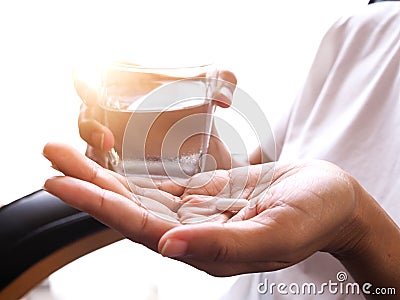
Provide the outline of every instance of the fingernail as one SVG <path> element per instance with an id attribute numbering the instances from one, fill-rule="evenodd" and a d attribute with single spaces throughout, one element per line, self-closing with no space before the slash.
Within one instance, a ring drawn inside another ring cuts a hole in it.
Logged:
<path id="1" fill-rule="evenodd" d="M 48 184 L 55 181 L 60 177 L 58 176 L 55 176 L 48 178 L 45 182 L 42 188 L 45 190 L 48 190 Z"/>
<path id="2" fill-rule="evenodd" d="M 180 257 L 185 256 L 188 246 L 187 242 L 181 240 L 173 239 L 168 239 L 164 245 L 160 253 L 164 256 L 173 258 L 176 257 Z"/>
<path id="3" fill-rule="evenodd" d="M 98 147 L 102 150 L 103 150 L 104 142 L 104 133 L 102 132 L 94 132 L 91 136 L 92 143 L 97 147 Z"/>

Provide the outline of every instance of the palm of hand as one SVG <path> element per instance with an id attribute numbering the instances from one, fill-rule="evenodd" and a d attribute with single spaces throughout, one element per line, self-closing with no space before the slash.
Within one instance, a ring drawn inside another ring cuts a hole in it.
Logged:
<path id="1" fill-rule="evenodd" d="M 225 249 L 217 258 L 211 249 L 209 254 L 205 243 L 203 257 L 210 257 L 214 261 L 230 261 L 221 266 L 197 261 L 182 259 L 186 262 L 217 275 L 229 275 L 239 273 L 280 269 L 295 264 L 319 250 L 338 251 L 337 236 L 341 236 L 341 229 L 351 222 L 355 205 L 353 189 L 348 176 L 339 168 L 329 163 L 320 161 L 307 161 L 294 164 L 269 164 L 259 165 L 225 171 L 218 171 L 213 174 L 200 174 L 192 178 L 188 187 L 181 191 L 181 199 L 185 204 L 180 207 L 188 218 L 197 218 L 191 209 L 200 205 L 202 200 L 211 201 L 220 198 L 234 198 L 247 199 L 250 204 L 236 213 L 227 211 L 220 215 L 218 211 L 208 211 L 208 216 L 213 216 L 216 223 L 225 223 L 226 236 L 231 235 L 230 239 L 237 241 L 236 245 L 224 245 L 222 241 L 217 247 Z M 265 261 L 248 261 L 249 257 L 241 257 L 236 247 L 245 247 L 253 258 L 267 257 Z M 176 193 L 177 190 L 160 186 L 165 190 Z M 263 239 L 254 238 L 255 234 Z M 228 226 L 234 228 L 230 232 Z M 207 211 L 197 210 L 197 213 Z M 218 238 L 212 240 L 218 243 Z"/>
<path id="2" fill-rule="evenodd" d="M 219 170 L 205 173 L 201 173 L 183 182 L 167 181 L 154 181 L 138 177 L 132 177 L 128 179 L 130 187 L 135 197 L 150 211 L 163 218 L 173 221 L 177 221 L 183 224 L 192 224 L 206 221 L 210 221 L 222 223 L 232 220 L 238 211 L 247 206 L 254 200 L 267 190 L 270 184 L 273 173 L 273 164 L 268 165 L 261 165 L 249 168 L 245 167 L 229 170 Z M 138 196 L 144 194 L 143 190 L 147 190 L 146 197 Z"/>
<path id="3" fill-rule="evenodd" d="M 337 237 L 343 234 L 343 230 L 353 219 L 356 204 L 353 187 L 347 174 L 337 167 L 326 162 L 315 161 L 292 164 L 273 163 L 215 172 L 198 174 L 190 179 L 184 187 L 170 182 L 156 182 L 156 186 L 143 184 L 127 185 L 124 178 L 95 164 L 76 151 L 64 145 L 48 145 L 44 150 L 45 156 L 61 171 L 66 175 L 48 180 L 45 188 L 69 204 L 87 212 L 132 240 L 143 244 L 166 255 L 166 242 L 175 239 L 187 241 L 191 246 L 185 250 L 186 254 L 179 259 L 215 275 L 226 275 L 271 270 L 288 266 L 298 262 L 319 250 L 333 251 L 338 250 Z M 248 205 L 238 212 L 218 207 L 219 199 L 240 199 L 248 201 Z M 173 222 L 160 218 L 148 211 L 154 209 L 158 212 L 160 208 Z M 192 224 L 182 226 L 178 221 Z M 198 223 L 199 219 L 210 221 Z"/>

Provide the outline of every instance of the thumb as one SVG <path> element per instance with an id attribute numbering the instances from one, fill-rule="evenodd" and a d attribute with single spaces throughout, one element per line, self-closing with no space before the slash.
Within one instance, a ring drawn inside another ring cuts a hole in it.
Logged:
<path id="1" fill-rule="evenodd" d="M 266 239 L 264 226 L 250 221 L 243 221 L 241 222 L 232 222 L 223 224 L 217 223 L 205 223 L 180 226 L 172 229 L 163 235 L 159 242 L 158 247 L 159 252 L 164 256 L 175 258 L 183 258 L 188 257 L 203 261 L 222 262 L 233 262 L 260 261 L 268 255 L 261 245 L 262 241 Z"/>

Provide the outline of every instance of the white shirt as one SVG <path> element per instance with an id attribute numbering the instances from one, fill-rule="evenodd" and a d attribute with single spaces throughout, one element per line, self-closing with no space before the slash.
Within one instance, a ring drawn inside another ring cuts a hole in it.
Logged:
<path id="1" fill-rule="evenodd" d="M 354 176 L 363 186 L 382 206 L 399 225 L 400 222 L 400 2 L 384 2 L 367 6 L 364 10 L 353 16 L 342 18 L 334 24 L 323 39 L 306 82 L 291 110 L 274 132 L 278 158 L 282 161 L 290 161 L 301 158 L 323 159 L 336 164 Z M 325 288 L 323 294 L 312 295 L 305 293 L 296 294 L 289 290 L 290 285 L 295 292 L 296 285 L 300 287 L 305 283 L 313 283 L 319 291 L 324 283 L 334 282 L 345 287 L 347 283 L 355 283 L 348 271 L 331 255 L 324 253 L 317 253 L 304 261 L 286 269 L 274 272 L 242 275 L 225 298 L 230 300 L 239 299 L 364 299 L 363 295 L 356 295 L 350 291 L 350 295 Z M 272 284 L 282 284 L 282 294 L 275 285 L 272 295 L 270 290 L 264 294 L 257 291 L 265 292 L 267 279 L 270 289 Z M 349 278 L 338 282 L 337 275 L 344 271 Z"/>

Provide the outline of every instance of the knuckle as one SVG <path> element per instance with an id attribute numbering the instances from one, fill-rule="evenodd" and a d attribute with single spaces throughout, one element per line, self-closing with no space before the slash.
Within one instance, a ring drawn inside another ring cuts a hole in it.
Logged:
<path id="1" fill-rule="evenodd" d="M 88 175 L 89 182 L 93 182 L 92 183 L 96 182 L 99 176 L 100 168 L 100 167 L 95 161 L 91 160 L 89 160 L 90 165 L 89 170 L 89 177 Z"/>
<path id="2" fill-rule="evenodd" d="M 141 219 L 140 226 L 140 232 L 144 232 L 147 226 L 148 226 L 149 216 L 149 212 L 145 209 L 141 209 L 141 216 L 140 221 Z"/>
<path id="3" fill-rule="evenodd" d="M 107 196 L 107 191 L 103 189 L 101 189 L 100 194 L 99 202 L 98 204 L 98 208 L 101 212 L 102 211 L 105 205 L 106 200 Z"/>

